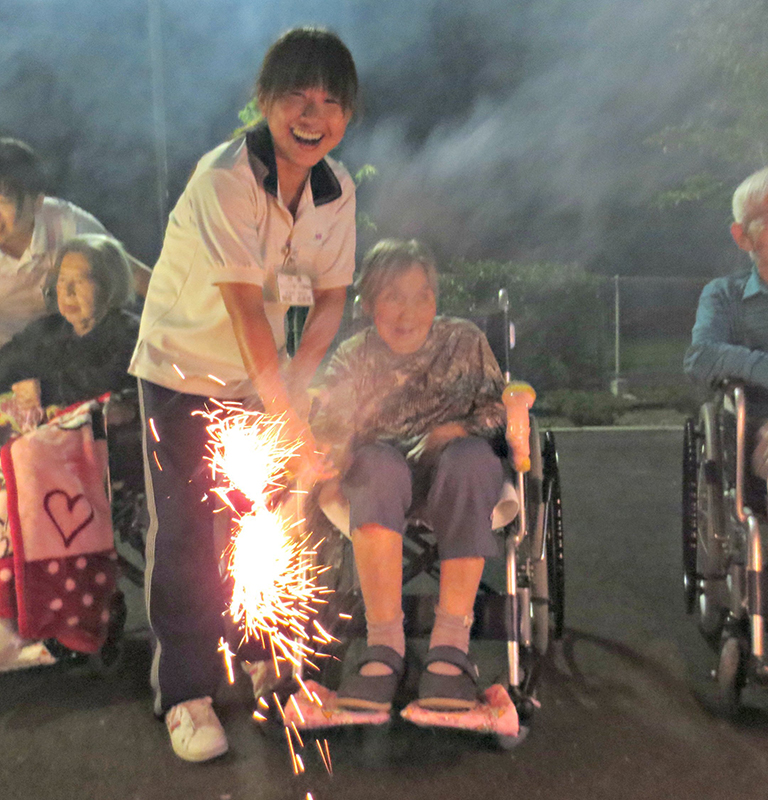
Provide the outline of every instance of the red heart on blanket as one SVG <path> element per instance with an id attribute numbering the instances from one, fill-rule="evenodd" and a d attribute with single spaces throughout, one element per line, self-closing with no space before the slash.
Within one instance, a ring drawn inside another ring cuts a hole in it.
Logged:
<path id="1" fill-rule="evenodd" d="M 71 497 L 63 490 L 58 489 L 48 492 L 45 496 L 43 502 L 44 509 L 61 536 L 65 547 L 69 547 L 74 538 L 94 519 L 94 511 L 88 499 L 82 494 Z"/>

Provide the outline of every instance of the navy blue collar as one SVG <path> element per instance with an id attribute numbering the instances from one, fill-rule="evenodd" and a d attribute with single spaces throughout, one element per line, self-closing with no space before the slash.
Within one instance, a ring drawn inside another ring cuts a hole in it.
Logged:
<path id="1" fill-rule="evenodd" d="M 252 129 L 246 133 L 246 144 L 248 152 L 249 162 L 256 178 L 270 195 L 277 198 L 277 169 L 272 138 L 266 121 L 261 121 Z M 318 207 L 342 197 L 342 188 L 335 174 L 324 158 L 310 170 L 310 184 L 314 205 Z"/>

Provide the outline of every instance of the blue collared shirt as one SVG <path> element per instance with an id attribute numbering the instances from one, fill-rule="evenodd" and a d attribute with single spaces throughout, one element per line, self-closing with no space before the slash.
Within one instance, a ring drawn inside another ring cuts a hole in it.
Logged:
<path id="1" fill-rule="evenodd" d="M 698 384 L 712 388 L 725 379 L 734 379 L 768 389 L 768 287 L 754 266 L 750 270 L 713 280 L 704 287 L 700 298 L 692 334 L 692 342 L 684 358 L 684 372 Z"/>

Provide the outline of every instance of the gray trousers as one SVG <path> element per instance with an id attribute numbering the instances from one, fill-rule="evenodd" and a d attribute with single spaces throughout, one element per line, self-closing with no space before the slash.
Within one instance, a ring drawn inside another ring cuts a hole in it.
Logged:
<path id="1" fill-rule="evenodd" d="M 414 473 L 402 453 L 387 443 L 364 444 L 355 450 L 352 463 L 341 484 L 342 491 L 350 504 L 350 531 L 354 530 L 367 523 L 375 523 L 403 535 L 408 518 L 416 512 L 419 520 L 429 525 L 436 537 L 440 560 L 470 557 L 494 557 L 498 555 L 498 546 L 491 528 L 491 514 L 500 496 L 504 479 L 502 462 L 485 439 L 472 436 L 453 440 L 444 448 L 429 476 L 423 493 L 418 485 L 414 488 Z M 418 499 L 419 494 L 426 494 L 422 501 Z"/>

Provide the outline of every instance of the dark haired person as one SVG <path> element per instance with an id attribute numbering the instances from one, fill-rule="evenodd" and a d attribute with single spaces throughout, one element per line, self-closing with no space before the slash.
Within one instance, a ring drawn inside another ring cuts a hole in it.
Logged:
<path id="1" fill-rule="evenodd" d="M 86 233 L 108 234 L 103 225 L 93 216 L 67 201 L 45 195 L 46 182 L 41 162 L 36 152 L 27 144 L 16 139 L 0 137 L 0 347 L 29 323 L 45 313 L 45 303 L 42 290 L 56 259 L 59 247 L 68 239 Z M 137 260 L 127 255 L 133 273 L 137 291 L 144 295 L 150 270 Z"/>
<path id="2" fill-rule="evenodd" d="M 223 633 L 223 602 L 214 541 L 212 499 L 206 466 L 206 421 L 194 412 L 203 409 L 208 398 L 257 401 L 267 412 L 286 419 L 286 436 L 304 443 L 288 467 L 292 473 L 323 474 L 324 468 L 305 418 L 307 387 L 338 328 L 354 270 L 355 198 L 352 177 L 327 154 L 340 143 L 356 104 L 357 78 L 352 55 L 336 35 L 318 28 L 296 28 L 283 35 L 267 52 L 255 87 L 263 120 L 241 137 L 221 144 L 201 159 L 170 216 L 162 251 L 152 274 L 130 371 L 138 377 L 145 448 L 145 470 L 151 522 L 147 538 L 147 598 L 150 623 L 156 640 L 152 671 L 156 715 L 165 717 L 175 754 L 188 761 L 204 761 L 227 752 L 227 738 L 210 704 L 224 669 L 217 645 Z M 285 350 L 284 316 L 289 306 L 311 305 L 298 350 L 290 361 Z"/>

